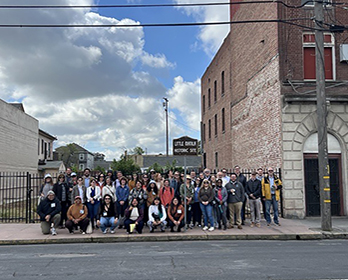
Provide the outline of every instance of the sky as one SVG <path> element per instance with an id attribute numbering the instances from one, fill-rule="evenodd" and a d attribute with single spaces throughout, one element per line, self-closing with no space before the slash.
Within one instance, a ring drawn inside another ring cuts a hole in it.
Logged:
<path id="1" fill-rule="evenodd" d="M 27 113 L 39 120 L 39 125 L 41 129 L 57 137 L 55 148 L 74 142 L 91 151 L 105 154 L 107 160 L 118 159 L 124 151 L 140 146 L 149 154 L 165 153 L 165 114 L 163 106 L 163 97 L 169 98 L 169 132 L 170 154 L 172 150 L 172 140 L 185 135 L 200 139 L 200 79 L 229 31 L 228 24 L 219 26 L 187 27 L 89 28 L 0 28 L 0 98 L 8 102 L 22 102 Z M 132 24 L 228 21 L 228 6 L 220 6 L 140 8 L 28 9 L 0 9 L 0 24 Z M 222 2 L 218 0 L 81 0 L 31 0 L 30 5 L 156 4 Z M 29 5 L 28 0 L 0 0 L 0 5 Z"/>

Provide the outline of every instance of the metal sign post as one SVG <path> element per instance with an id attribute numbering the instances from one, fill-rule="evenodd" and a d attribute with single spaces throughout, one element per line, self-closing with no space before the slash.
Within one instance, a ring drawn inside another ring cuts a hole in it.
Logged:
<path id="1" fill-rule="evenodd" d="M 184 208 L 185 214 L 184 221 L 185 225 L 184 228 L 184 232 L 186 232 L 187 228 L 186 229 L 187 221 L 187 198 L 186 200 L 187 194 L 187 186 L 186 169 L 186 154 L 184 157 L 184 175 L 185 173 L 184 179 L 185 177 L 184 182 Z"/>

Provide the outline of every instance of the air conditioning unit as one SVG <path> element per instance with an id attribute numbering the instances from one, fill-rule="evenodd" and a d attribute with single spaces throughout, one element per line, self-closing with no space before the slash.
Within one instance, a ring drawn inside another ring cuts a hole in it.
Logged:
<path id="1" fill-rule="evenodd" d="M 340 62 L 344 62 L 342 61 L 348 62 L 348 44 L 341 44 L 340 47 Z"/>

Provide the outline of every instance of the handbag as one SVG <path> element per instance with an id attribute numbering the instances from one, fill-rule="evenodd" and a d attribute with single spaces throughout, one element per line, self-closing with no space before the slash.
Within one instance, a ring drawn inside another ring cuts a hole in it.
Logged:
<path id="1" fill-rule="evenodd" d="M 90 221 L 86 230 L 87 235 L 88 234 L 91 234 L 93 231 L 92 225 L 91 221 Z"/>

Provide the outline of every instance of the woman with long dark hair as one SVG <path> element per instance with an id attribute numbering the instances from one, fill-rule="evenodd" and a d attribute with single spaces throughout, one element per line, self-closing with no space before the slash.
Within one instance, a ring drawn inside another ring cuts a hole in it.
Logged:
<path id="1" fill-rule="evenodd" d="M 185 211 L 184 206 L 180 203 L 178 198 L 174 197 L 171 202 L 170 206 L 168 208 L 168 216 L 169 220 L 168 224 L 171 229 L 171 232 L 174 232 L 174 227 L 176 227 L 178 232 L 181 232 L 181 228 L 185 226 L 184 219 L 185 214 L 184 211 Z"/>
<path id="2" fill-rule="evenodd" d="M 103 198 L 102 202 L 100 204 L 99 212 L 97 218 L 97 224 L 101 229 L 102 233 L 105 234 L 107 233 L 107 227 L 110 226 L 110 233 L 115 233 L 115 229 L 117 225 L 118 219 L 118 214 L 116 205 L 113 201 L 112 196 L 108 194 L 106 194 Z"/>
<path id="3" fill-rule="evenodd" d="M 151 233 L 155 231 L 153 230 L 159 226 L 160 226 L 161 230 L 161 232 L 165 232 L 165 228 L 167 223 L 166 220 L 167 217 L 165 207 L 162 205 L 159 197 L 156 197 L 153 202 L 153 203 L 149 208 L 149 212 L 148 210 L 149 216 L 149 220 L 147 223 L 149 227 Z"/>
<path id="4" fill-rule="evenodd" d="M 144 224 L 143 220 L 144 216 L 144 212 L 143 208 L 139 205 L 139 199 L 137 198 L 132 198 L 130 202 L 130 206 L 125 210 L 125 217 L 126 219 L 124 223 L 127 231 L 130 235 L 133 231 L 132 229 L 131 231 L 132 224 L 134 224 L 134 228 L 140 235 L 142 232 Z"/>

